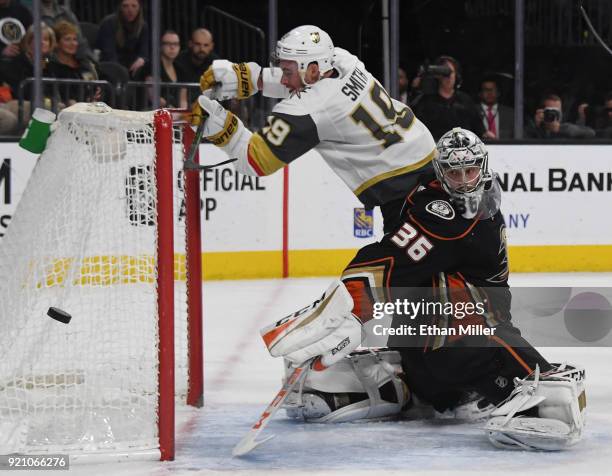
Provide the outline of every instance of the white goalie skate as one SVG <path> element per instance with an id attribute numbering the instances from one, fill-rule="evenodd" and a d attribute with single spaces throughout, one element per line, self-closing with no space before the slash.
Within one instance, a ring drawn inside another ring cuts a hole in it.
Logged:
<path id="1" fill-rule="evenodd" d="M 584 426 L 586 401 L 584 385 L 584 369 L 578 368 L 565 364 L 553 364 L 553 369 L 545 373 L 540 373 L 539 367 L 530 375 L 523 380 L 515 379 L 515 388 L 511 395 L 495 409 L 485 427 L 488 438 L 494 446 L 506 449 L 518 449 L 556 451 L 575 444 L 581 439 Z"/>

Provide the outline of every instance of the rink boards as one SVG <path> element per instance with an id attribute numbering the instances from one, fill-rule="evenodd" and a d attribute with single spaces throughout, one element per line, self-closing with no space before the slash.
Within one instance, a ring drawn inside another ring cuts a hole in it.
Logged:
<path id="1" fill-rule="evenodd" d="M 338 274 L 359 248 L 382 237 L 382 220 L 378 211 L 365 211 L 352 193 L 330 169 L 316 152 L 309 152 L 288 167 L 288 174 L 281 171 L 269 177 L 256 178 L 237 175 L 231 165 L 203 172 L 201 176 L 202 192 L 203 253 L 204 274 L 207 279 L 229 279 L 283 276 L 283 263 L 288 276 L 317 276 Z M 519 272 L 612 271 L 612 221 L 608 219 L 612 187 L 612 145 L 491 145 L 489 149 L 490 167 L 498 173 L 503 192 L 502 211 L 506 220 L 511 270 Z M 0 237 L 4 234 L 38 157 L 21 149 L 14 143 L 0 143 Z M 202 163 L 217 163 L 227 158 L 219 149 L 203 144 L 200 151 Z"/>

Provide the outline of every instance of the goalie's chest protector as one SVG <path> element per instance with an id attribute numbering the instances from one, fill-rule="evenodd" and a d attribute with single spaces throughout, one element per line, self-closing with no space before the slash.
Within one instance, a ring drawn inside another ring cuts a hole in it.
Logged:
<path id="1" fill-rule="evenodd" d="M 366 206 L 375 206 L 405 195 L 407 190 L 397 179 L 425 167 L 432 160 L 435 143 L 427 128 L 418 120 L 407 106 L 391 98 L 384 89 L 357 58 L 354 58 L 353 68 L 347 68 L 341 77 L 327 78 L 319 81 L 304 91 L 281 102 L 274 109 L 275 113 L 298 116 L 309 116 L 315 124 L 318 141 L 316 149 L 328 164 L 360 199 Z M 385 186 L 394 181 L 394 186 Z"/>

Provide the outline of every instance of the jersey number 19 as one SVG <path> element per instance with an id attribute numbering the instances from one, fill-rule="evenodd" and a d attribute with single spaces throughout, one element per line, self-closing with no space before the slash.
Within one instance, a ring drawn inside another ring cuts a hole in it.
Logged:
<path id="1" fill-rule="evenodd" d="M 411 125 L 414 119 L 414 114 L 409 107 L 405 106 L 400 111 L 396 111 L 389 95 L 376 80 L 370 91 L 370 96 L 374 104 L 379 107 L 385 117 L 391 121 L 392 125 L 398 125 L 407 130 Z M 377 140 L 383 141 L 381 145 L 386 148 L 395 143 L 402 141 L 402 137 L 394 130 L 387 130 L 375 120 L 371 113 L 360 103 L 350 116 L 358 124 L 363 124 Z"/>

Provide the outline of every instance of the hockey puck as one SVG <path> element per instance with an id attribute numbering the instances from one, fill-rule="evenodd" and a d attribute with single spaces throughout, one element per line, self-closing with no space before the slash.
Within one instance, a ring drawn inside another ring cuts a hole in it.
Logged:
<path id="1" fill-rule="evenodd" d="M 47 315 L 52 318 L 56 320 L 65 324 L 69 323 L 72 317 L 70 314 L 63 310 L 55 307 L 50 307 L 47 312 Z"/>

